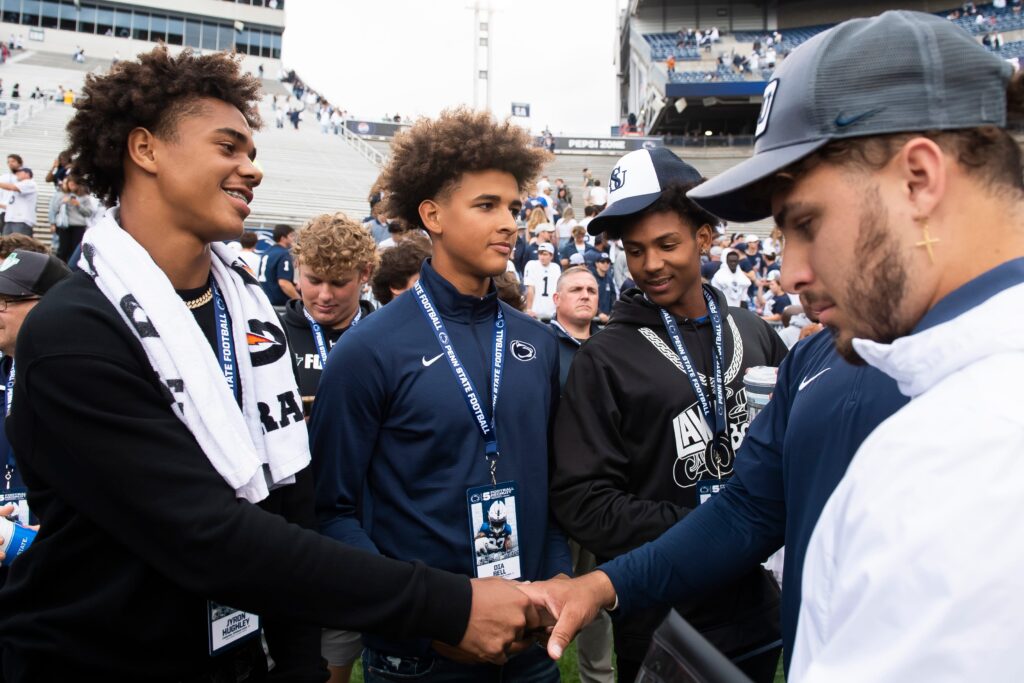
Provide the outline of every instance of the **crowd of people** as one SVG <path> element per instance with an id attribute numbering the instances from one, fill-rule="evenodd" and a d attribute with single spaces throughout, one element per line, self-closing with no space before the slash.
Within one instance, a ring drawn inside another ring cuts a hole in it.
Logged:
<path id="1" fill-rule="evenodd" d="M 752 682 L 773 682 L 780 657 L 793 682 L 1018 680 L 1023 552 L 1005 536 L 1020 516 L 1024 427 L 1011 378 L 1024 375 L 1024 328 L 1010 312 L 1024 306 L 1024 168 L 1007 123 L 1024 115 L 1024 77 L 943 18 L 909 11 L 840 23 L 829 39 L 798 47 L 777 71 L 778 93 L 767 99 L 755 155 L 709 181 L 666 147 L 629 152 L 604 179 L 584 171 L 581 188 L 543 174 L 551 155 L 513 123 L 462 107 L 417 122 L 397 135 L 363 220 L 335 212 L 274 228 L 269 248 L 244 224 L 262 179 L 252 132 L 259 128 L 260 83 L 229 55 L 153 50 L 88 80 L 68 129 L 69 146 L 45 177 L 62 187 L 54 204 L 55 254 L 33 240 L 23 212 L 36 180 L 19 155 L 9 156 L 0 268 L 0 370 L 5 399 L 3 521 L 20 535 L 0 539 L 0 650 L 3 678 L 14 683 L 63 678 L 153 681 L 347 681 L 358 659 L 366 680 L 558 682 L 557 660 L 577 633 L 580 676 L 585 682 L 635 681 L 670 610 L 680 614 Z M 898 52 L 866 78 L 843 70 L 866 36 Z M 778 228 L 769 236 L 728 232 L 728 221 L 746 223 L 772 216 Z M 815 88 L 805 75 L 817 71 L 847 74 L 843 87 Z M 933 48 L 957 60 L 968 80 L 927 58 Z M 864 112 L 848 127 L 817 127 L 838 113 Z M 671 657 L 656 657 L 659 677 L 671 674 Z"/>

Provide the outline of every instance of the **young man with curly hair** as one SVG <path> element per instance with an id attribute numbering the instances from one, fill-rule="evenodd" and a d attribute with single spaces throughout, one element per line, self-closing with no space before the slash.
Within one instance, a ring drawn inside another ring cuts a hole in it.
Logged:
<path id="1" fill-rule="evenodd" d="M 520 591 L 362 552 L 300 527 L 314 522 L 307 436 L 284 333 L 258 282 L 221 241 L 238 238 L 262 174 L 254 164 L 259 84 L 228 54 L 172 54 L 159 47 L 100 76 L 89 75 L 68 129 L 76 171 L 112 209 L 85 236 L 81 268 L 35 307 L 19 334 L 14 399 L 6 427 L 42 530 L 31 548 L 13 566 L 0 599 L 0 632 L 7 681 L 59 680 L 70 674 L 89 680 L 259 681 L 267 678 L 267 661 L 259 635 L 265 631 L 277 678 L 321 682 L 326 676 L 320 658 L 319 626 L 438 638 L 495 659 L 537 619 Z"/>
<path id="2" fill-rule="evenodd" d="M 282 319 L 295 366 L 297 382 L 304 400 L 314 396 L 329 352 L 345 332 L 356 325 L 373 311 L 372 303 L 360 299 L 361 292 L 377 265 L 379 258 L 373 238 L 357 223 L 341 213 L 316 216 L 298 231 L 292 249 L 296 267 L 299 298 L 287 303 Z"/>
<path id="3" fill-rule="evenodd" d="M 419 123 L 395 138 L 383 181 L 387 214 L 430 233 L 434 255 L 423 264 L 417 285 L 344 336 L 329 358 L 310 419 L 319 521 L 325 535 L 393 558 L 422 560 L 429 565 L 469 576 L 531 580 L 546 578 L 571 569 L 565 538 L 550 522 L 548 512 L 548 427 L 558 394 L 558 353 L 554 337 L 544 328 L 500 300 L 492 279 L 504 273 L 516 238 L 515 214 L 521 209 L 521 193 L 538 173 L 547 155 L 531 146 L 528 134 L 508 122 L 498 123 L 488 114 L 459 109 Z M 363 660 L 366 681 L 388 681 L 397 676 L 426 681 L 558 681 L 558 670 L 539 647 L 528 646 L 502 666 L 468 663 L 458 652 L 428 640 L 367 636 Z"/>

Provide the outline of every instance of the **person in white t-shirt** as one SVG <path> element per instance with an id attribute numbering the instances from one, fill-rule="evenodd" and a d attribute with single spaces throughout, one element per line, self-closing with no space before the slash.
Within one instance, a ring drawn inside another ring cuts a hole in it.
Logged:
<path id="1" fill-rule="evenodd" d="M 728 302 L 729 306 L 740 307 L 746 307 L 747 291 L 752 282 L 751 277 L 738 267 L 739 261 L 739 254 L 736 250 L 730 249 L 723 253 L 723 260 L 719 269 L 712 278 L 710 284 L 724 293 Z"/>
<path id="2" fill-rule="evenodd" d="M 11 194 L 5 208 L 3 236 L 15 233 L 23 234 L 32 237 L 36 216 L 37 188 L 33 178 L 33 171 L 26 167 L 21 167 L 15 172 L 16 182 L 12 183 L 0 182 L 0 190 L 6 190 Z"/>
<path id="3" fill-rule="evenodd" d="M 555 292 L 557 281 L 561 273 L 561 269 L 559 265 L 553 262 L 555 250 L 553 245 L 549 243 L 538 244 L 538 259 L 527 263 L 525 267 L 523 282 L 527 289 L 526 300 L 527 313 L 533 317 L 543 319 L 551 319 L 555 314 L 555 305 L 552 296 Z"/>
<path id="4" fill-rule="evenodd" d="M 595 185 L 590 188 L 589 201 L 590 199 L 591 204 L 598 208 L 599 211 L 603 209 L 607 202 L 607 194 L 604 188 L 600 184 L 600 180 L 595 180 Z"/>

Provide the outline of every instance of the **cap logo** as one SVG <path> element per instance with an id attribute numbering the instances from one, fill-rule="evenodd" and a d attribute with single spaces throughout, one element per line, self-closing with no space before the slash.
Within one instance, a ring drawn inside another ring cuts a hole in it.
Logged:
<path id="1" fill-rule="evenodd" d="M 773 79 L 765 89 L 763 96 L 763 103 L 757 119 L 755 133 L 755 138 L 759 137 L 767 131 L 770 116 L 775 96 L 779 83 L 779 79 Z"/>
<path id="2" fill-rule="evenodd" d="M 0 265 L 0 272 L 5 271 L 12 267 L 16 266 L 20 261 L 19 256 L 15 253 L 11 253 Z"/>
<path id="3" fill-rule="evenodd" d="M 614 192 L 622 188 L 625 183 L 627 171 L 625 170 L 621 170 L 620 167 L 615 167 L 611 172 L 609 182 L 609 187 L 611 192 Z"/>
<path id="4" fill-rule="evenodd" d="M 862 120 L 882 111 L 885 108 L 878 108 L 851 115 L 845 115 L 844 112 L 840 112 L 836 117 L 834 122 L 837 128 L 842 128 L 847 127 Z"/>

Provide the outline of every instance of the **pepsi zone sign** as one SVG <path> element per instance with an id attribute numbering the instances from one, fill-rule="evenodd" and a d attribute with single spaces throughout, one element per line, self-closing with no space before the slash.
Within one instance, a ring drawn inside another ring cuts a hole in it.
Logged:
<path id="1" fill-rule="evenodd" d="M 605 152 L 618 154 L 643 149 L 652 149 L 664 146 L 663 137 L 637 137 L 633 136 L 623 137 L 570 137 L 560 136 L 554 138 L 555 146 L 555 152 L 598 153 Z M 538 138 L 538 144 L 543 143 L 543 138 Z"/>

